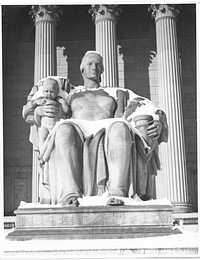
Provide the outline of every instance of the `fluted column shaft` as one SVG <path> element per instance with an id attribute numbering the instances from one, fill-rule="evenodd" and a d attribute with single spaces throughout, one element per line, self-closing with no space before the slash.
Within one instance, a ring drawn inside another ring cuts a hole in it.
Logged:
<path id="1" fill-rule="evenodd" d="M 45 77 L 47 76 L 51 76 L 56 74 L 55 57 L 55 40 L 54 33 L 55 35 L 54 25 L 52 22 L 46 21 L 36 22 L 36 29 L 35 60 L 35 67 L 34 80 L 36 84 L 40 79 Z"/>
<path id="2" fill-rule="evenodd" d="M 120 9 L 115 5 L 93 5 L 90 11 L 95 21 L 95 35 L 96 51 L 102 55 L 104 64 L 104 72 L 102 76 L 102 85 L 112 87 L 118 87 L 118 69 L 117 52 L 117 48 L 116 25 L 117 21 L 116 19 L 119 14 L 118 12 Z"/>
<path id="3" fill-rule="evenodd" d="M 153 14 L 155 18 L 156 28 L 157 56 L 158 54 L 158 70 L 159 92 L 159 105 L 166 113 L 169 125 L 169 139 L 167 145 L 162 145 L 162 158 L 164 171 L 166 179 L 166 186 L 167 198 L 173 203 L 175 212 L 186 212 L 190 211 L 188 191 L 187 174 L 185 149 L 184 134 L 181 93 L 181 76 L 179 62 L 179 57 L 177 41 L 176 22 L 177 9 L 173 6 L 162 4 L 164 5 L 153 5 Z"/>
<path id="4" fill-rule="evenodd" d="M 41 79 L 45 77 L 50 76 L 56 75 L 56 24 L 59 16 L 56 11 L 57 7 L 55 6 L 38 5 L 32 7 L 33 11 L 31 13 L 34 19 L 35 23 L 35 57 L 34 78 L 34 82 L 37 83 Z"/>
<path id="5" fill-rule="evenodd" d="M 34 76 L 34 84 L 38 83 L 39 80 L 48 76 L 55 76 L 57 72 L 56 71 L 56 28 L 56 23 L 59 17 L 59 13 L 57 11 L 57 7 L 52 5 L 33 5 L 30 13 L 35 23 L 35 53 Z M 39 173 L 40 169 L 38 161 L 38 151 L 33 146 L 33 154 L 32 177 L 32 202 L 38 202 L 39 192 Z M 35 132 L 34 125 L 31 130 Z"/>

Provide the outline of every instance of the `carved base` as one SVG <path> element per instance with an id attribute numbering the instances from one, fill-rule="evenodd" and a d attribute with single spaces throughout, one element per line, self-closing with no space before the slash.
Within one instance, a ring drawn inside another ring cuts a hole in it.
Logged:
<path id="1" fill-rule="evenodd" d="M 76 208 L 68 207 L 64 208 L 60 207 L 51 207 L 19 208 L 15 211 L 16 217 L 16 228 L 8 234 L 7 239 L 14 240 L 47 239 L 109 239 L 128 238 L 175 234 L 180 231 L 172 230 L 173 224 L 172 206 L 168 205 L 143 205 L 125 206 L 83 206 Z"/>
<path id="2" fill-rule="evenodd" d="M 189 213 L 193 212 L 193 209 L 191 204 L 183 203 L 172 203 L 173 207 L 173 213 Z"/>

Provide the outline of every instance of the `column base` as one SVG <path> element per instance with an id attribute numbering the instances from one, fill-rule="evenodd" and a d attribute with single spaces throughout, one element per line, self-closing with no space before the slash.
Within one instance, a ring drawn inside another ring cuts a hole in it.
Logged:
<path id="1" fill-rule="evenodd" d="M 173 203 L 172 201 L 173 209 L 173 213 L 188 213 L 193 212 L 193 209 L 191 204 L 187 203 Z"/>

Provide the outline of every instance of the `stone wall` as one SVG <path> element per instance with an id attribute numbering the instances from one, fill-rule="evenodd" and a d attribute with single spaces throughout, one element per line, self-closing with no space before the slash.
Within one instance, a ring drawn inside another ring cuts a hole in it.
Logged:
<path id="1" fill-rule="evenodd" d="M 22 108 L 26 101 L 26 98 L 33 84 L 34 60 L 34 26 L 30 18 L 27 14 L 30 8 L 27 7 L 20 11 L 20 21 L 16 24 L 14 20 L 9 28 L 10 35 L 3 45 L 3 77 L 4 111 L 4 170 L 5 192 L 5 210 L 6 214 L 11 214 L 18 205 L 21 200 L 31 202 L 32 147 L 28 140 L 29 132 L 29 125 L 22 119 L 21 112 Z M 158 96 L 159 92 L 157 78 L 157 66 L 155 32 L 155 26 L 144 6 L 139 8 L 139 12 L 133 8 L 124 7 L 118 23 L 118 45 L 119 77 L 120 87 L 128 88 L 140 95 L 149 98 L 158 105 Z M 197 173 L 196 142 L 196 72 L 195 31 L 189 29 L 195 27 L 195 21 L 193 15 L 193 19 L 188 20 L 180 17 L 178 29 L 180 31 L 183 25 L 185 29 L 178 34 L 180 56 L 183 75 L 182 86 L 184 126 L 185 133 L 187 162 L 191 199 L 192 204 L 197 206 L 197 194 L 193 192 L 197 188 L 196 179 Z M 57 75 L 64 76 L 68 76 L 71 84 L 78 85 L 83 83 L 79 68 L 81 59 L 84 53 L 88 50 L 95 49 L 94 36 L 94 25 L 88 12 L 88 6 L 80 7 L 75 8 L 77 12 L 71 12 L 72 7 L 70 5 L 65 11 L 63 17 L 58 25 L 57 32 Z"/>
<path id="2" fill-rule="evenodd" d="M 25 43 L 22 42 L 18 43 L 13 43 L 7 44 L 6 49 L 3 50 L 5 55 L 3 70 L 3 76 L 4 118 L 3 122 L 4 140 L 4 171 L 5 191 L 4 195 L 5 201 L 5 211 L 10 214 L 19 204 L 21 200 L 31 201 L 31 175 L 32 153 L 32 146 L 28 140 L 29 132 L 29 127 L 22 117 L 22 107 L 26 102 L 27 95 L 33 83 L 33 66 L 34 62 L 33 57 L 34 47 L 34 43 Z"/>

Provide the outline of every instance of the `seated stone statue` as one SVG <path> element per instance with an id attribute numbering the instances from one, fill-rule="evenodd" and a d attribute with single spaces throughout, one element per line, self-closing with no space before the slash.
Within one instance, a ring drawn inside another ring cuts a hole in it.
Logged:
<path id="1" fill-rule="evenodd" d="M 102 56 L 94 51 L 88 51 L 83 58 L 80 67 L 84 82 L 83 86 L 73 87 L 67 89 L 68 95 L 68 101 L 71 111 L 71 118 L 59 121 L 49 134 L 42 147 L 40 153 L 40 157 L 45 161 L 42 172 L 40 191 L 40 203 L 46 203 L 78 206 L 78 198 L 85 196 L 97 196 L 106 195 L 108 199 L 108 205 L 123 205 L 122 200 L 117 198 L 130 197 L 134 198 L 136 194 L 143 200 L 151 199 L 153 195 L 152 190 L 152 175 L 156 173 L 159 168 L 158 149 L 158 144 L 162 142 L 166 142 L 168 133 L 166 118 L 164 112 L 158 110 L 151 101 L 135 94 L 131 90 L 100 86 L 101 76 L 104 70 Z M 55 106 L 38 106 L 37 101 L 28 101 L 23 110 L 23 115 L 26 120 L 30 122 L 28 118 L 36 107 L 38 116 L 45 116 L 57 114 L 58 110 Z M 134 117 L 140 115 L 151 115 L 153 119 L 146 123 L 146 136 L 148 136 L 148 141 L 143 137 L 143 133 L 135 127 Z"/>
<path id="2" fill-rule="evenodd" d="M 60 90 L 58 83 L 55 79 L 49 78 L 48 78 L 43 81 L 42 92 L 39 89 L 31 99 L 32 100 L 36 100 L 37 98 L 37 106 L 34 111 L 34 119 L 38 127 L 39 149 L 42 147 L 48 135 L 58 121 L 62 118 L 62 119 L 66 119 L 67 115 L 69 111 L 69 107 L 66 100 L 63 98 L 59 96 Z M 40 105 L 43 106 L 49 106 L 53 107 L 57 110 L 57 114 L 54 113 L 53 116 L 49 114 L 50 115 L 41 115 L 36 111 L 38 110 Z"/>

